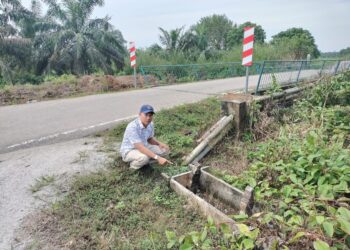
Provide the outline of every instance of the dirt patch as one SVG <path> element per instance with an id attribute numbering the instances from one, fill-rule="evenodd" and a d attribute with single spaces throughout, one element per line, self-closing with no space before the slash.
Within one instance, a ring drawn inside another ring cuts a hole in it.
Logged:
<path id="1" fill-rule="evenodd" d="M 34 244 L 29 235 L 22 234 L 20 229 L 25 217 L 41 208 L 45 207 L 64 196 L 69 189 L 69 184 L 72 177 L 78 175 L 95 171 L 104 166 L 109 159 L 107 154 L 102 146 L 102 138 L 89 137 L 81 139 L 60 143 L 38 147 L 26 149 L 0 155 L 0 188 L 1 192 L 0 199 L 0 249 L 23 249 Z M 16 234 L 21 235 L 21 237 L 15 237 Z"/>
<path id="2" fill-rule="evenodd" d="M 17 85 L 11 86 L 9 85 L 0 90 L 0 106 L 15 104 L 19 104 L 54 99 L 63 98 L 72 96 L 87 95 L 99 93 L 114 92 L 134 88 L 134 76 L 122 76 L 104 75 L 102 76 L 86 75 L 81 77 L 69 76 L 65 78 L 48 81 L 39 85 Z M 137 81 L 137 87 L 144 87 L 145 83 L 145 78 L 138 74 Z M 156 79 L 151 76 L 147 76 L 146 80 L 148 85 L 156 85 Z"/>
<path id="3" fill-rule="evenodd" d="M 205 157 L 202 164 L 205 166 L 210 166 L 215 169 L 219 169 L 224 172 L 231 175 L 238 175 L 247 169 L 249 162 L 247 158 L 248 149 L 243 142 L 239 141 L 235 141 L 230 137 L 226 137 L 223 142 L 222 142 Z"/>
<path id="4" fill-rule="evenodd" d="M 222 201 L 211 194 L 207 192 L 201 191 L 200 191 L 195 194 L 197 195 L 222 212 L 227 215 L 233 215 L 238 213 L 238 211 L 223 202 Z"/>

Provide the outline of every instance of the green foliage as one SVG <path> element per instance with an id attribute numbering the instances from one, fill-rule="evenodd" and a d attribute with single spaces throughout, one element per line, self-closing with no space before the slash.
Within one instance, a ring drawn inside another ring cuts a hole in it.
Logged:
<path id="1" fill-rule="evenodd" d="M 250 22 L 246 22 L 238 26 L 234 26 L 229 32 L 227 36 L 227 42 L 229 47 L 231 48 L 235 46 L 241 46 L 243 41 L 244 28 L 247 27 L 254 27 L 254 44 L 258 43 L 263 44 L 266 38 L 266 34 L 264 30 L 261 25 L 258 25 L 254 23 Z"/>
<path id="2" fill-rule="evenodd" d="M 69 83 L 73 83 L 77 81 L 77 76 L 70 74 L 64 74 L 59 76 L 53 75 L 49 75 L 45 76 L 44 80 L 45 82 L 49 82 L 55 84 Z"/>
<path id="3" fill-rule="evenodd" d="M 238 250 L 245 250 L 254 249 L 256 240 L 259 234 L 259 229 L 250 230 L 245 224 L 235 224 L 239 231 L 238 233 L 232 233 L 232 229 L 226 224 L 221 224 L 220 226 L 216 226 L 211 218 L 209 216 L 208 222 L 201 231 L 193 231 L 184 235 L 177 237 L 175 233 L 171 231 L 166 231 L 166 236 L 168 241 L 167 248 L 170 249 L 214 249 L 214 248 Z"/>
<path id="4" fill-rule="evenodd" d="M 125 42 L 120 31 L 116 30 L 109 22 L 110 18 L 108 17 L 96 19 L 91 19 L 90 17 L 95 7 L 103 5 L 104 1 L 88 1 L 78 0 L 70 1 L 66 0 L 59 3 L 56 1 L 48 1 L 48 10 L 45 17 L 37 26 L 37 34 L 34 39 L 34 46 L 38 63 L 37 72 L 40 73 L 45 72 L 68 73 L 81 74 L 94 72 L 99 69 L 103 70 L 106 73 L 111 73 L 113 64 L 120 69 L 124 64 L 124 56 L 127 54 L 124 46 Z"/>
<path id="5" fill-rule="evenodd" d="M 166 239 L 162 234 L 167 228 L 183 234 L 185 229 L 196 230 L 203 220 L 191 211 L 183 211 L 184 201 L 175 194 L 160 176 L 161 168 L 156 168 L 152 173 L 130 172 L 122 163 L 114 162 L 118 165 L 109 170 L 104 170 L 85 176 L 76 177 L 71 187 L 72 189 L 63 200 L 56 202 L 47 213 L 59 223 L 54 225 L 45 225 L 45 231 L 50 233 L 59 243 L 70 244 L 71 249 L 166 249 Z"/>
<path id="6" fill-rule="evenodd" d="M 317 49 L 317 45 L 315 44 L 315 40 L 309 31 L 301 28 L 291 28 L 281 32 L 277 34 L 272 37 L 273 38 L 271 42 L 273 44 L 279 45 L 279 47 L 287 47 L 290 52 L 292 53 L 293 59 L 305 59 L 308 53 L 314 58 L 317 58 L 320 54 L 319 50 Z"/>
<path id="7" fill-rule="evenodd" d="M 228 19 L 226 15 L 214 15 L 201 18 L 197 24 L 193 28 L 199 36 L 204 38 L 208 48 L 220 50 L 227 48 L 227 35 L 233 26 L 232 20 Z"/>
<path id="8" fill-rule="evenodd" d="M 343 58 L 349 59 L 350 57 L 350 47 L 346 47 L 348 48 L 345 48 L 339 51 L 339 55 L 342 59 Z"/>
<path id="9" fill-rule="evenodd" d="M 344 73 L 331 78 L 327 78 L 319 84 L 315 86 L 312 92 L 310 93 L 308 98 L 310 103 L 314 105 L 320 106 L 335 105 L 335 104 L 348 105 L 350 104 L 350 70 Z"/>
<path id="10" fill-rule="evenodd" d="M 197 46 L 197 37 L 190 30 L 185 32 L 184 31 L 184 27 L 183 27 L 172 30 L 168 31 L 167 31 L 162 28 L 158 28 L 161 32 L 161 36 L 160 34 L 159 39 L 161 43 L 165 48 L 168 52 L 172 53 L 176 51 L 188 51 L 188 50 Z M 153 53 L 154 49 L 155 48 L 151 48 Z"/>
<path id="11" fill-rule="evenodd" d="M 282 89 L 280 84 L 277 82 L 275 74 L 272 74 L 271 76 L 272 78 L 272 82 L 268 89 L 267 88 L 266 94 L 268 95 L 272 95 L 276 93 L 281 92 Z"/>
<path id="12" fill-rule="evenodd" d="M 43 81 L 44 83 L 44 76 L 32 74 L 25 72 L 24 73 L 17 75 L 15 79 L 14 79 L 16 82 L 16 84 L 30 84 L 37 85 L 42 83 Z"/>
<path id="13" fill-rule="evenodd" d="M 350 76 L 348 72 L 334 77 L 323 79 L 291 107 L 286 109 L 281 120 L 279 132 L 274 136 L 254 143 L 250 140 L 246 142 L 251 144 L 248 154 L 249 168 L 238 175 L 232 175 L 224 172 L 212 173 L 243 191 L 247 185 L 254 187 L 255 199 L 259 213 L 248 218 L 243 214 L 232 216 L 236 221 L 260 230 L 258 241 L 253 241 L 254 247 L 261 247 L 261 242 L 269 241 L 270 235 L 278 235 L 279 240 L 272 244 L 272 249 L 346 249 L 350 247 L 350 155 L 350 108 L 349 103 L 344 101 L 344 95 L 339 96 L 337 92 L 350 87 Z M 260 107 L 252 103 L 251 119 L 257 120 Z M 238 249 L 237 244 L 238 238 L 230 243 L 233 249 Z M 225 150 L 221 147 L 220 154 L 225 154 Z M 208 238 L 214 242 L 215 237 L 212 235 Z"/>

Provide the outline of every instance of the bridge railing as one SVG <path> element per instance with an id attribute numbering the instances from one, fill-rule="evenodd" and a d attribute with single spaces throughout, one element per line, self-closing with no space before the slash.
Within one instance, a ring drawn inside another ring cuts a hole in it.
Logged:
<path id="1" fill-rule="evenodd" d="M 342 60 L 300 60 L 296 61 L 263 61 L 256 86 L 256 94 L 265 90 L 269 88 L 274 80 L 281 85 L 291 85 L 303 80 L 311 80 L 326 75 L 333 75 L 343 71 L 350 70 L 350 61 Z"/>
<path id="2" fill-rule="evenodd" d="M 206 80 L 221 79 L 241 76 L 245 76 L 245 68 L 241 64 L 241 62 L 221 62 L 223 63 L 193 64 L 163 65 L 145 66 L 140 66 L 141 73 L 144 77 L 145 85 L 165 85 L 186 82 L 201 81 Z M 262 62 L 257 62 L 253 64 L 250 70 L 250 74 L 259 74 L 261 68 Z"/>
<path id="3" fill-rule="evenodd" d="M 249 68 L 250 75 L 257 75 L 257 82 L 250 81 L 250 87 L 256 86 L 255 91 L 257 94 L 269 88 L 274 81 L 282 85 L 287 85 L 294 84 L 300 81 L 313 79 L 325 75 L 331 75 L 346 70 L 350 70 L 350 61 L 344 60 L 296 60 L 292 61 L 280 60 L 274 61 L 260 61 L 256 62 Z M 174 84 L 184 82 L 190 82 L 208 80 L 229 78 L 243 76 L 245 75 L 245 69 L 240 62 L 221 62 L 223 63 L 165 65 L 141 66 L 140 69 L 144 79 L 144 85 L 163 85 Z"/>

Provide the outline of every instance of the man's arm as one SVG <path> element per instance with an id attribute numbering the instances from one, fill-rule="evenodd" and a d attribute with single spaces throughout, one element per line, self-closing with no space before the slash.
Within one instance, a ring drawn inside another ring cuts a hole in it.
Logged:
<path id="1" fill-rule="evenodd" d="M 167 151 L 171 150 L 170 149 L 168 145 L 161 142 L 155 139 L 157 138 L 154 137 L 152 137 L 148 139 L 148 143 L 150 144 L 159 146 L 161 148 L 165 149 Z"/>
<path id="2" fill-rule="evenodd" d="M 148 139 L 148 143 L 154 145 L 160 145 L 160 142 L 153 137 L 152 137 Z"/>
<path id="3" fill-rule="evenodd" d="M 144 143 L 136 143 L 135 142 L 134 147 L 142 153 L 146 155 L 151 158 L 156 159 L 160 165 L 163 165 L 169 162 L 166 158 L 159 156 L 154 153 L 146 147 L 142 144 Z"/>
<path id="4" fill-rule="evenodd" d="M 134 143 L 134 147 L 142 153 L 148 156 L 149 157 L 154 159 L 156 156 L 156 154 L 154 153 L 149 149 L 142 144 L 144 143 Z"/>

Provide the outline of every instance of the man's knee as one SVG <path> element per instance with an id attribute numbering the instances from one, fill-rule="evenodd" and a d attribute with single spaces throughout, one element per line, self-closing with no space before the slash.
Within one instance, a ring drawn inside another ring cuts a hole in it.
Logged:
<path id="1" fill-rule="evenodd" d="M 138 162 L 146 164 L 148 163 L 150 158 L 147 156 L 143 154 L 142 155 L 141 154 L 137 160 Z"/>
<path id="2" fill-rule="evenodd" d="M 170 154 L 170 150 L 160 150 L 162 151 L 158 154 L 163 157 L 165 156 L 168 156 Z"/>
<path id="3" fill-rule="evenodd" d="M 138 169 L 149 163 L 149 157 L 143 154 L 141 154 L 137 157 L 138 158 L 134 160 L 130 163 L 130 167 L 133 168 Z"/>

